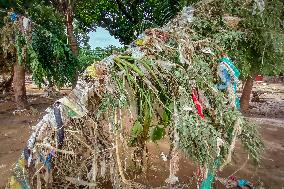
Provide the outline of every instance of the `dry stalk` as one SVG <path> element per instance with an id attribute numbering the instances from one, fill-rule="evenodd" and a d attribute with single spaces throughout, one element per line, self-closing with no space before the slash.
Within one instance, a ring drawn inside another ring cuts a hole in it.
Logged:
<path id="1" fill-rule="evenodd" d="M 177 129 L 178 117 L 178 115 L 176 102 L 174 99 L 174 105 L 173 120 L 174 124 L 173 125 L 173 139 L 172 144 L 173 142 L 173 148 L 170 155 L 171 155 L 170 164 L 170 174 L 168 178 L 167 178 L 165 182 L 171 185 L 172 185 L 176 184 L 179 180 L 177 176 L 176 175 L 179 169 L 179 160 L 178 147 L 179 137 Z"/>
<path id="2" fill-rule="evenodd" d="M 39 171 L 38 171 L 36 175 L 37 179 L 37 189 L 41 189 L 41 180 L 40 176 Z M 36 165 L 37 169 L 39 166 L 39 160 L 37 160 Z M 41 168 L 43 167 L 39 168 L 40 171 Z"/>
<path id="3" fill-rule="evenodd" d="M 234 129 L 232 134 L 233 136 L 231 144 L 229 148 L 228 153 L 226 159 L 222 165 L 220 167 L 221 172 L 225 166 L 231 162 L 232 157 L 232 153 L 235 147 L 235 145 L 237 137 L 241 130 L 240 123 L 241 125 L 241 121 L 240 118 L 238 118 L 235 123 Z"/>
<path id="4" fill-rule="evenodd" d="M 73 184 L 78 185 L 93 187 L 96 187 L 97 185 L 96 183 L 92 183 L 82 180 L 78 178 L 69 177 L 65 177 L 66 180 Z"/>
<path id="5" fill-rule="evenodd" d="M 95 147 L 93 154 L 92 167 L 92 182 L 96 183 L 97 177 L 98 167 L 97 163 L 98 159 L 98 148 L 96 144 L 97 144 L 97 125 L 91 118 L 92 126 L 94 129 L 94 133 L 90 132 L 93 136 L 95 139 L 94 143 Z M 93 189 L 96 187 L 91 187 L 91 189 Z"/>
<path id="6" fill-rule="evenodd" d="M 125 176 L 123 171 L 123 167 L 121 163 L 120 153 L 119 148 L 119 134 L 117 130 L 115 132 L 115 145 L 116 155 L 116 159 L 118 167 L 119 174 L 121 178 L 123 183 L 126 185 L 130 185 L 129 179 L 128 181 Z M 115 109 L 114 114 L 115 114 L 114 117 L 114 123 L 116 126 L 118 122 L 117 117 L 117 113 Z"/>
<path id="7" fill-rule="evenodd" d="M 72 151 L 70 151 L 59 149 L 49 145 L 41 143 L 42 144 L 38 144 L 35 146 L 41 146 L 47 148 L 45 149 L 55 150 L 53 151 L 58 152 L 64 154 L 73 155 L 77 155 Z"/>

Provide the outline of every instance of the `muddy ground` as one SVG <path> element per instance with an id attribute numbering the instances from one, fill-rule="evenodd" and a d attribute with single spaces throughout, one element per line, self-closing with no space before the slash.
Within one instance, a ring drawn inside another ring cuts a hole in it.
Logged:
<path id="1" fill-rule="evenodd" d="M 234 154 L 232 164 L 218 175 L 223 177 L 227 177 L 236 172 L 234 175 L 239 178 L 245 178 L 258 186 L 257 188 L 278 189 L 284 188 L 284 98 L 284 84 L 275 84 L 257 83 L 254 87 L 254 91 L 261 91 L 260 102 L 252 102 L 249 113 L 246 116 L 252 121 L 256 123 L 260 126 L 260 131 L 266 147 L 260 166 L 253 166 L 249 160 L 246 164 L 247 155 L 238 143 L 236 150 Z M 14 114 L 15 106 L 11 97 L 0 99 L 0 189 L 5 187 L 10 171 L 20 154 L 25 145 L 30 134 L 31 128 L 44 114 L 44 110 L 58 98 L 47 98 L 43 97 L 43 91 L 37 89 L 32 85 L 28 85 L 28 97 L 32 110 L 25 114 Z M 165 184 L 164 180 L 168 177 L 169 163 L 162 160 L 160 156 L 161 152 L 167 153 L 169 146 L 162 142 L 158 150 L 154 145 L 150 145 L 151 154 L 150 159 L 149 170 L 147 176 L 139 179 L 149 186 L 154 187 L 158 187 Z M 194 167 L 191 162 L 183 158 L 180 162 L 180 166 L 179 177 L 181 181 L 188 183 L 192 181 Z M 216 188 L 224 189 L 223 186 L 216 182 Z M 239 167 L 243 167 L 242 169 L 238 171 Z"/>

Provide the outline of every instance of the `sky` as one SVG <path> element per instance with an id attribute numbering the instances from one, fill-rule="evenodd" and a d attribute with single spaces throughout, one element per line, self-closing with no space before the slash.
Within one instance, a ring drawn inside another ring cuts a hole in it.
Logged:
<path id="1" fill-rule="evenodd" d="M 103 48 L 111 45 L 119 47 L 123 47 L 122 46 L 119 41 L 112 36 L 111 36 L 109 32 L 103 28 L 99 27 L 98 27 L 95 32 L 90 32 L 89 35 L 90 38 L 89 43 L 92 49 L 96 49 L 94 48 L 99 47 Z"/>

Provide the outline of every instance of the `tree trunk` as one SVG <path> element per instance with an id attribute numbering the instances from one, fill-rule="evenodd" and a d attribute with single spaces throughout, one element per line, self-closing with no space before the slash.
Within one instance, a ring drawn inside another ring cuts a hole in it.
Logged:
<path id="1" fill-rule="evenodd" d="M 28 104 L 27 100 L 25 84 L 25 67 L 24 63 L 20 64 L 17 61 L 14 65 L 14 69 L 13 84 L 13 88 L 15 97 L 15 101 L 17 105 L 17 109 L 24 109 L 26 108 Z"/>
<path id="2" fill-rule="evenodd" d="M 73 13 L 72 9 L 68 8 L 65 14 L 66 14 L 66 21 L 67 35 L 71 50 L 73 54 L 73 55 L 77 56 L 78 54 L 78 46 L 77 41 L 74 34 L 73 19 Z M 72 84 L 72 88 L 75 88 L 78 78 L 78 71 L 76 68 L 74 76 L 74 80 Z"/>
<path id="3" fill-rule="evenodd" d="M 250 97 L 252 90 L 254 80 L 253 77 L 249 76 L 248 76 L 245 82 L 245 83 L 241 97 L 240 102 L 241 110 L 242 112 L 246 112 L 247 111 L 249 107 Z"/>
<path id="4" fill-rule="evenodd" d="M 72 13 L 71 11 L 67 11 L 66 16 L 66 21 L 67 35 L 70 46 L 72 53 L 76 56 L 78 53 L 78 48 L 76 39 L 74 33 L 73 22 L 73 18 Z"/>

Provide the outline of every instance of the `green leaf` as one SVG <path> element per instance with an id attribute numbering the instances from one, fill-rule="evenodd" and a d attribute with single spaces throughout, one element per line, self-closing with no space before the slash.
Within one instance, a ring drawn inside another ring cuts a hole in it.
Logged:
<path id="1" fill-rule="evenodd" d="M 151 140 L 155 142 L 155 141 L 160 140 L 164 137 L 165 133 L 165 129 L 159 126 L 159 125 L 157 126 L 156 126 L 152 129 L 150 139 L 151 137 Z"/>
<path id="2" fill-rule="evenodd" d="M 78 115 L 77 114 L 77 113 L 71 109 L 69 109 L 68 114 L 69 117 L 73 118 Z"/>
<path id="3" fill-rule="evenodd" d="M 168 115 L 167 111 L 164 111 L 162 115 L 162 122 L 166 124 L 168 124 L 170 120 L 170 115 Z"/>
<path id="4" fill-rule="evenodd" d="M 138 137 L 140 133 L 141 134 L 143 130 L 143 127 L 139 121 L 137 120 L 134 124 L 131 130 L 131 135 L 134 137 Z"/>

